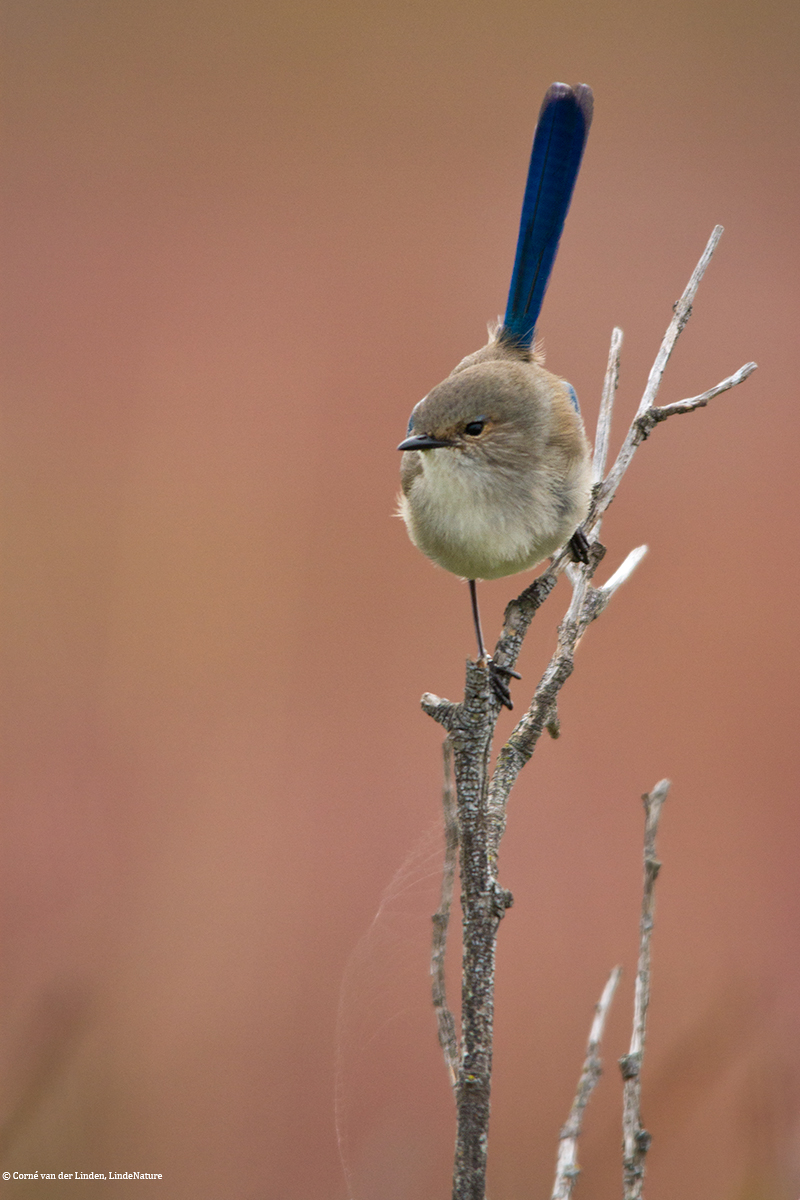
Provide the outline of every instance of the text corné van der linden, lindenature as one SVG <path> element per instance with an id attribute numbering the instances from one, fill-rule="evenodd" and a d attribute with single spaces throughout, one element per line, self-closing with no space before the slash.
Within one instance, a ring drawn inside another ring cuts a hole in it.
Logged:
<path id="1" fill-rule="evenodd" d="M 55 1173 L 39 1172 L 31 1173 L 13 1172 L 13 1179 L 60 1179 L 64 1180 L 73 1179 L 148 1179 L 159 1180 L 163 1178 L 161 1173 L 136 1172 L 119 1172 L 97 1173 L 74 1172 L 70 1173 L 60 1172 L 56 1175 Z"/>

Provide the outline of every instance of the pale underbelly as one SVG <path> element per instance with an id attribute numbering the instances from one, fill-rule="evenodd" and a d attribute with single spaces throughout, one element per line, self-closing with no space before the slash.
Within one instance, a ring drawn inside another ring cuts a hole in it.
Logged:
<path id="1" fill-rule="evenodd" d="M 529 569 L 557 550 L 572 534 L 583 515 L 574 503 L 565 503 L 564 495 L 549 493 L 537 506 L 531 499 L 497 503 L 490 498 L 464 497 L 436 494 L 423 486 L 412 490 L 411 497 L 402 497 L 400 510 L 412 540 L 422 552 L 443 568 L 462 577 L 476 579 L 495 579 Z"/>

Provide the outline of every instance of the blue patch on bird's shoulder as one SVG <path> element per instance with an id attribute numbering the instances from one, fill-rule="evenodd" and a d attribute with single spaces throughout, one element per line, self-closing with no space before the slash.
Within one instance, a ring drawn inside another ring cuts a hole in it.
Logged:
<path id="1" fill-rule="evenodd" d="M 570 400 L 576 412 L 580 413 L 580 409 L 577 394 L 572 385 L 564 381 L 568 392 Z"/>

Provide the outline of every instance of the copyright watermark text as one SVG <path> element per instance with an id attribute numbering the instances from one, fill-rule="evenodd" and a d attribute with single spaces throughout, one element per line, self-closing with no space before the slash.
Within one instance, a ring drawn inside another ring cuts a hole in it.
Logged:
<path id="1" fill-rule="evenodd" d="M 75 1171 L 71 1172 L 14 1172 L 4 1171 L 2 1175 L 3 1180 L 98 1180 L 161 1180 L 163 1177 L 161 1173 L 155 1173 L 135 1171 L 126 1171 L 122 1172 L 110 1171 L 104 1173 Z"/>

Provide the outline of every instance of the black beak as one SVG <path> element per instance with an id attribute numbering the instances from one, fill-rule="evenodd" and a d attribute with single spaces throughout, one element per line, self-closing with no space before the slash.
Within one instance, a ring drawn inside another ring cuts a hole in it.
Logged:
<path id="1" fill-rule="evenodd" d="M 401 451 L 422 450 L 427 450 L 452 446 L 454 444 L 450 441 L 436 438 L 430 435 L 423 434 L 412 436 L 407 438 L 398 445 L 397 449 Z"/>

